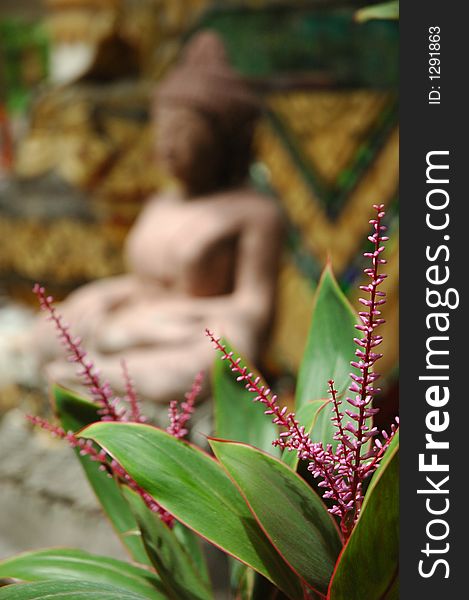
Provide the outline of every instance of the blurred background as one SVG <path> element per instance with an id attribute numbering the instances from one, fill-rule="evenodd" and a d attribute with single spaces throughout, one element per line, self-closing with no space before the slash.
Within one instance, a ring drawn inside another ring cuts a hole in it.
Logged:
<path id="1" fill-rule="evenodd" d="M 371 2 L 322 0 L 285 1 L 143 0 L 0 0 L 0 343 L 14 331 L 26 328 L 37 308 L 30 287 L 38 280 L 59 300 L 84 283 L 123 272 L 123 241 L 146 199 L 168 185 L 168 177 L 155 159 L 150 109 L 154 87 L 175 63 L 184 44 L 199 30 L 216 30 L 223 39 L 231 63 L 262 99 L 263 111 L 255 132 L 255 156 L 249 171 L 253 186 L 275 198 L 282 212 L 287 230 L 277 288 L 275 324 L 262 362 L 267 373 L 291 394 L 306 338 L 314 292 L 323 266 L 329 257 L 340 284 L 355 305 L 372 203 L 385 203 L 390 234 L 384 355 L 386 405 L 394 415 L 397 395 L 398 185 L 398 22 L 390 19 L 357 19 L 357 12 Z M 49 440 L 25 438 L 17 408 L 40 413 L 47 402 L 43 391 L 13 382 L 7 364 L 0 368 L 0 475 L 2 515 L 18 509 L 18 498 L 23 498 L 23 512 L 54 505 L 53 523 L 64 523 L 59 539 L 45 533 L 52 527 L 36 523 L 21 533 L 0 522 L 0 554 L 42 545 L 77 542 L 73 520 L 87 514 L 88 531 L 96 530 L 90 549 L 99 551 L 106 534 L 99 530 L 92 497 L 77 494 L 79 477 L 72 469 L 45 497 L 45 488 L 62 469 L 62 450 L 53 450 L 54 459 L 30 459 L 51 454 Z M 30 448 L 18 454 L 19 443 Z"/>

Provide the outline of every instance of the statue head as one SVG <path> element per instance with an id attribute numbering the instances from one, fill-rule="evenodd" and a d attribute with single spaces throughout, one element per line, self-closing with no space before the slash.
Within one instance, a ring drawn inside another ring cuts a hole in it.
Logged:
<path id="1" fill-rule="evenodd" d="M 184 184 L 189 194 L 202 193 L 238 184 L 245 179 L 251 158 L 251 147 L 254 125 L 259 111 L 258 102 L 242 79 L 229 64 L 222 41 L 215 33 L 207 31 L 198 34 L 188 42 L 180 62 L 160 84 L 156 93 L 155 119 L 157 130 L 156 150 L 159 158 L 173 175 Z"/>

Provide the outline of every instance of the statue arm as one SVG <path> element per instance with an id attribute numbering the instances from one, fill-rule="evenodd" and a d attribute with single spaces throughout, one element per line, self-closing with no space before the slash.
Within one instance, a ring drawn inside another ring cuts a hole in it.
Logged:
<path id="1" fill-rule="evenodd" d="M 234 296 L 237 304 L 260 323 L 271 318 L 275 292 L 279 262 L 283 238 L 283 225 L 280 214 L 272 203 L 264 201 L 260 206 L 248 212 L 240 238 L 237 271 Z"/>

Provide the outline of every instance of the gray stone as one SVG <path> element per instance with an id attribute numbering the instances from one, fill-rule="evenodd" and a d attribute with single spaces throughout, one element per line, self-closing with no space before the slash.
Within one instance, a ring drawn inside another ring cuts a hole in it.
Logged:
<path id="1" fill-rule="evenodd" d="M 52 546 L 67 546 L 80 548 L 96 553 L 122 558 L 127 557 L 112 527 L 102 512 L 72 450 L 64 443 L 50 438 L 44 433 L 35 431 L 28 426 L 21 411 L 15 410 L 6 414 L 0 425 L 0 523 L 0 558 L 23 551 Z"/>

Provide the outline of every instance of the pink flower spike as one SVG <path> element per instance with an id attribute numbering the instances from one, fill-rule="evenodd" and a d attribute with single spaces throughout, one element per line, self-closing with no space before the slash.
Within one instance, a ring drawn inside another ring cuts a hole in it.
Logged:
<path id="1" fill-rule="evenodd" d="M 204 372 L 202 371 L 197 374 L 189 391 L 185 395 L 185 399 L 179 408 L 177 401 L 174 400 L 170 403 L 168 411 L 169 419 L 170 423 L 166 430 L 171 435 L 179 439 L 184 438 L 188 432 L 186 426 L 194 411 L 195 402 L 201 391 L 204 377 Z M 232 358 L 227 356 L 228 359 Z"/>
<path id="2" fill-rule="evenodd" d="M 84 384 L 89 390 L 94 399 L 101 407 L 100 414 L 107 420 L 114 421 L 118 421 L 122 420 L 122 414 L 117 408 L 117 399 L 114 395 L 108 382 L 101 382 L 93 363 L 85 360 L 86 353 L 77 342 L 78 338 L 73 338 L 69 332 L 69 327 L 63 321 L 62 317 L 58 314 L 54 305 L 54 300 L 52 296 L 46 296 L 45 288 L 36 283 L 33 288 L 33 291 L 38 298 L 41 310 L 48 312 L 48 317 L 54 324 L 58 333 L 58 337 L 66 348 L 69 354 L 69 360 L 78 364 L 79 368 L 78 373 L 82 378 Z"/>
<path id="3" fill-rule="evenodd" d="M 344 540 L 348 538 L 359 516 L 364 496 L 363 485 L 364 479 L 375 471 L 397 430 L 396 425 L 392 425 L 390 434 L 383 432 L 384 443 L 377 438 L 377 428 L 372 426 L 371 419 L 379 412 L 379 408 L 372 408 L 372 399 L 379 390 L 374 384 L 380 375 L 373 370 L 383 354 L 373 351 L 382 341 L 382 336 L 375 334 L 375 329 L 384 323 L 379 309 L 386 301 L 386 293 L 378 288 L 386 280 L 386 275 L 379 272 L 379 267 L 387 261 L 381 257 L 385 248 L 383 244 L 388 238 L 382 234 L 387 228 L 381 223 L 385 215 L 384 204 L 375 205 L 376 217 L 370 221 L 374 229 L 368 239 L 373 245 L 372 250 L 363 254 L 370 259 L 371 266 L 363 270 L 369 278 L 369 283 L 359 288 L 368 295 L 358 301 L 366 308 L 358 312 L 361 322 L 354 327 L 364 335 L 353 339 L 357 347 L 356 354 L 359 359 L 351 362 L 351 366 L 357 369 L 359 373 L 350 373 L 351 383 L 349 388 L 354 396 L 344 398 L 351 408 L 340 408 L 344 401 L 339 397 L 332 378 L 328 381 L 330 400 L 332 408 L 331 421 L 334 427 L 333 438 L 335 445 L 315 443 L 305 429 L 287 409 L 279 407 L 276 395 L 271 395 L 271 391 L 241 365 L 210 331 L 205 331 L 213 344 L 222 354 L 222 359 L 229 361 L 231 369 L 237 377 L 254 396 L 254 401 L 264 404 L 264 412 L 271 417 L 273 422 L 283 428 L 273 445 L 283 450 L 296 451 L 299 458 L 309 460 L 308 469 L 315 478 L 319 479 L 318 486 L 324 489 L 324 498 L 333 501 L 329 511 L 340 519 L 340 525 Z M 349 420 L 344 420 L 346 414 Z"/>
<path id="4" fill-rule="evenodd" d="M 123 358 L 121 364 L 126 390 L 126 399 L 129 405 L 130 411 L 130 421 L 138 423 L 145 423 L 147 419 L 141 414 L 140 405 L 134 385 L 129 373 L 126 362 Z"/>

